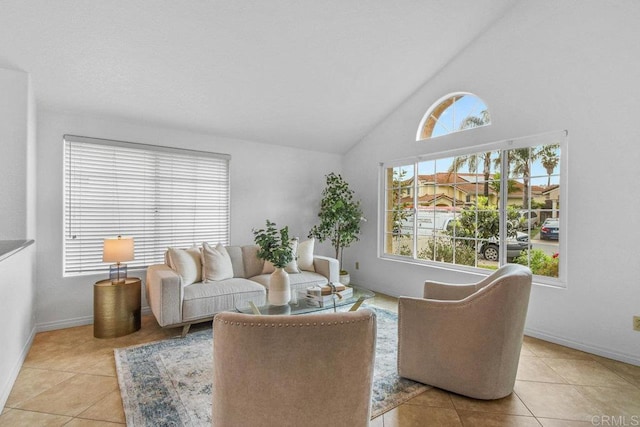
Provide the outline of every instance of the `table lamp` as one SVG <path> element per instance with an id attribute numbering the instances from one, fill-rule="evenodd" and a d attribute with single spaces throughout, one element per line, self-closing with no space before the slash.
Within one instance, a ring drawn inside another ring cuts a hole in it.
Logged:
<path id="1" fill-rule="evenodd" d="M 120 263 L 124 261 L 130 261 L 134 259 L 134 242 L 133 238 L 123 238 L 119 236 L 116 238 L 104 238 L 103 255 L 103 262 L 113 262 L 117 263 L 110 266 L 109 277 L 113 284 L 123 284 L 127 276 L 127 265 Z"/>

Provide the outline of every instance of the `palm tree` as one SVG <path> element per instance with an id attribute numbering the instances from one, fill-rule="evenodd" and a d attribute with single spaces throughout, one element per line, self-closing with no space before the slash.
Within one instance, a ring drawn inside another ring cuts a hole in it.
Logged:
<path id="1" fill-rule="evenodd" d="M 513 149 L 508 152 L 508 165 L 510 174 L 522 175 L 523 179 L 523 187 L 522 208 L 527 209 L 529 198 L 528 194 L 529 190 L 529 185 L 530 167 L 531 161 L 529 157 L 529 148 L 524 148 L 520 149 Z"/>
<path id="2" fill-rule="evenodd" d="M 453 162 L 448 171 L 449 175 L 453 173 L 457 173 L 464 165 L 467 165 L 470 172 L 477 173 L 478 163 L 479 159 L 483 166 L 484 185 L 483 192 L 483 196 L 489 198 L 489 181 L 491 177 L 491 169 L 492 161 L 497 166 L 499 165 L 500 161 L 499 157 L 492 159 L 491 156 L 493 152 L 485 152 L 485 153 L 466 155 L 456 157 Z"/>
<path id="3" fill-rule="evenodd" d="M 559 158 L 557 154 L 557 149 L 559 145 L 554 144 L 542 146 L 509 150 L 509 165 L 511 173 L 522 176 L 523 180 L 523 200 L 522 209 L 528 209 L 529 205 L 529 193 L 531 170 L 531 166 L 537 159 L 542 158 L 542 164 L 545 168 L 548 175 L 548 187 L 550 184 L 550 180 L 554 170 L 559 162 Z"/>
<path id="4" fill-rule="evenodd" d="M 558 164 L 560 159 L 557 151 L 559 148 L 559 144 L 553 144 L 551 145 L 547 145 L 542 148 L 540 152 L 541 161 L 542 165 L 546 170 L 548 177 L 547 187 L 551 186 L 551 176 Z"/>
<path id="5" fill-rule="evenodd" d="M 460 126 L 460 130 L 469 129 L 486 125 L 491 123 L 490 115 L 488 110 L 482 110 L 478 116 L 468 116 L 461 122 Z"/>
<path id="6" fill-rule="evenodd" d="M 453 163 L 449 169 L 449 175 L 455 172 L 456 174 L 466 163 L 470 172 L 476 173 L 479 159 L 482 161 L 483 166 L 484 184 L 483 195 L 488 198 L 489 196 L 489 182 L 491 175 L 491 167 L 492 161 L 491 156 L 492 152 L 482 153 L 456 157 Z M 483 110 L 479 116 L 468 116 L 460 123 L 460 130 L 468 129 L 485 125 L 490 123 L 490 116 L 487 110 Z M 494 161 L 495 165 L 498 166 L 500 161 L 498 157 Z"/>

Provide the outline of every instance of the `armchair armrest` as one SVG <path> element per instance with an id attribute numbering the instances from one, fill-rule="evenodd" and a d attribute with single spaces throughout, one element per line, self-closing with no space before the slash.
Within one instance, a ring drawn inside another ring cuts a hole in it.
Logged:
<path id="1" fill-rule="evenodd" d="M 182 323 L 182 310 L 183 290 L 180 276 L 169 267 L 163 264 L 152 265 L 147 268 L 146 283 L 147 297 L 149 305 L 160 326 L 165 326 Z"/>
<path id="2" fill-rule="evenodd" d="M 454 285 L 436 282 L 425 281 L 423 297 L 427 299 L 440 300 L 461 300 L 473 294 L 478 289 L 475 284 L 467 285 Z"/>
<path id="3" fill-rule="evenodd" d="M 326 257 L 322 256 L 314 255 L 314 268 L 316 272 L 326 277 L 329 282 L 339 282 L 339 265 L 338 261 L 334 258 Z"/>

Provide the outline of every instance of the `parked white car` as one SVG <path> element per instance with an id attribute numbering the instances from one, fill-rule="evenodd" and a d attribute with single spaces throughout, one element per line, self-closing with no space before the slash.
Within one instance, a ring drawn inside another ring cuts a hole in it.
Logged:
<path id="1" fill-rule="evenodd" d="M 417 235 L 420 237 L 430 236 L 442 234 L 447 230 L 449 223 L 455 219 L 455 215 L 453 212 L 443 211 L 426 211 L 418 210 L 417 215 Z M 409 234 L 413 234 L 413 216 L 403 221 L 402 228 L 403 233 Z"/>

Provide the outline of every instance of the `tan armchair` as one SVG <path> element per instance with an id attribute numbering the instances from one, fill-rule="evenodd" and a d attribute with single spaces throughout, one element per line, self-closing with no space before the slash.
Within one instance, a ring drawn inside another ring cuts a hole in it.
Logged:
<path id="1" fill-rule="evenodd" d="M 504 266 L 480 282 L 470 285 L 450 285 L 432 282 L 424 282 L 424 298 L 399 297 L 398 371 L 400 376 L 477 399 L 497 399 L 509 395 L 513 390 L 517 371 L 532 280 L 531 270 L 515 263 Z"/>
<path id="2" fill-rule="evenodd" d="M 353 312 L 290 316 L 284 315 L 265 316 L 225 312 L 216 315 L 213 324 L 213 426 L 278 426 L 368 426 L 371 414 L 371 404 L 376 335 L 376 317 L 374 312 L 366 309 Z"/>

